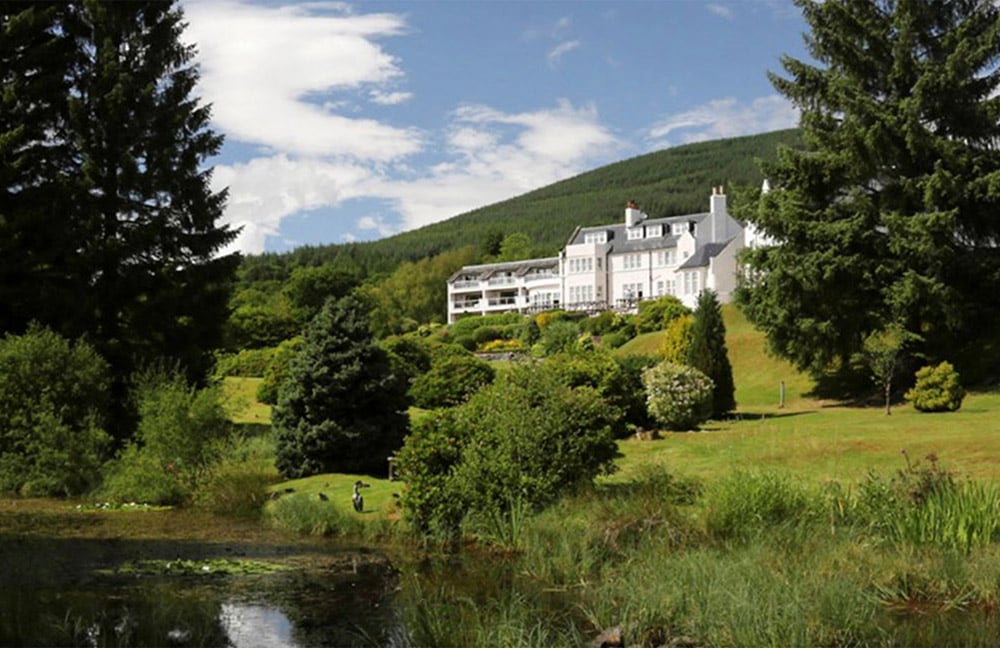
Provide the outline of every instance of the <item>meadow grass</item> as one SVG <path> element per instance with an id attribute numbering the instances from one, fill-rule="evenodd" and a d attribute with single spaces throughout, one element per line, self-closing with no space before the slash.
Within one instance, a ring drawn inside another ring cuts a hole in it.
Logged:
<path id="1" fill-rule="evenodd" d="M 259 402 L 256 397 L 257 389 L 264 378 L 242 377 L 225 377 L 222 382 L 223 400 L 226 411 L 233 423 L 242 424 L 271 425 L 271 409 L 269 405 Z"/>

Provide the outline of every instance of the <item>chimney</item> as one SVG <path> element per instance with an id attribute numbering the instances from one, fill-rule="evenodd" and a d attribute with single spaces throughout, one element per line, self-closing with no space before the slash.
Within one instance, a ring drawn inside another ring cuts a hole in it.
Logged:
<path id="1" fill-rule="evenodd" d="M 711 242 L 722 241 L 728 238 L 728 224 L 729 218 L 726 205 L 726 196 L 724 192 L 724 186 L 713 187 L 710 202 L 710 213 L 709 218 L 710 222 L 709 233 Z"/>
<path id="2" fill-rule="evenodd" d="M 645 215 L 639 209 L 635 200 L 629 200 L 627 203 L 625 213 L 625 225 L 628 227 L 635 227 L 644 219 Z"/>

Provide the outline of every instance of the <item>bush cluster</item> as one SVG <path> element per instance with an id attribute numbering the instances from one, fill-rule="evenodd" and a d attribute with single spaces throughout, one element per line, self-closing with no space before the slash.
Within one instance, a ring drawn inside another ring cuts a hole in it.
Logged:
<path id="1" fill-rule="evenodd" d="M 101 463 L 107 458 L 111 439 L 104 429 L 107 406 L 108 365 L 86 342 L 72 343 L 48 329 L 35 326 L 22 336 L 7 336 L 0 341 L 0 490 L 38 496 L 56 495 L 61 496 L 82 494 L 99 483 Z"/>
<path id="2" fill-rule="evenodd" d="M 685 430 L 694 429 L 701 423 L 709 419 L 712 411 L 713 382 L 701 372 L 694 368 L 669 362 L 662 362 L 644 371 L 643 376 L 648 410 L 651 416 L 668 430 Z"/>
<path id="3" fill-rule="evenodd" d="M 554 370 L 539 363 L 514 365 L 502 380 L 475 393 L 465 404 L 421 420 L 397 456 L 397 467 L 409 486 L 401 499 L 405 514 L 412 526 L 421 533 L 436 532 L 455 538 L 462 520 L 488 525 L 493 518 L 510 516 L 517 510 L 536 510 L 580 484 L 589 482 L 598 474 L 612 470 L 617 448 L 612 432 L 621 413 L 602 398 L 592 387 L 569 387 Z"/>
<path id="4" fill-rule="evenodd" d="M 126 445 L 118 457 L 108 465 L 100 496 L 111 501 L 139 501 L 151 504 L 175 505 L 187 501 L 206 473 L 222 456 L 223 445 L 232 428 L 221 403 L 221 392 L 216 386 L 198 390 L 191 387 L 177 370 L 158 368 L 145 371 L 136 378 L 134 392 L 140 419 L 136 437 Z"/>
<path id="5" fill-rule="evenodd" d="M 960 376 L 951 364 L 947 362 L 943 362 L 935 366 L 926 366 L 917 371 L 915 386 L 905 393 L 905 398 L 911 402 L 916 409 L 923 412 L 933 412 L 956 411 L 960 408 L 966 392 L 961 385 Z"/>

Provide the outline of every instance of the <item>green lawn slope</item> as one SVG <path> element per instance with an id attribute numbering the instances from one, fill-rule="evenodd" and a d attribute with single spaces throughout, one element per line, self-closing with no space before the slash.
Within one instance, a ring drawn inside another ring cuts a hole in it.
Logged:
<path id="1" fill-rule="evenodd" d="M 621 483 L 656 470 L 709 481 L 738 470 L 783 470 L 809 482 L 819 484 L 835 480 L 848 486 L 864 478 L 870 470 L 888 476 L 912 461 L 927 464 L 929 454 L 939 459 L 942 467 L 970 479 L 1000 480 L 1000 391 L 970 393 L 959 412 L 935 414 L 919 413 L 906 403 L 895 405 L 889 417 L 881 407 L 850 407 L 809 397 L 812 381 L 789 364 L 768 354 L 763 334 L 753 328 L 733 305 L 723 306 L 729 355 L 736 385 L 737 411 L 732 420 L 708 422 L 699 432 L 669 433 L 654 441 L 626 440 L 619 443 L 624 457 L 618 460 L 619 471 L 607 480 Z M 325 493 L 337 508 L 350 513 L 351 486 L 358 476 L 329 474 L 274 485 L 275 490 L 289 488 L 311 494 Z M 232 410 L 245 422 L 266 422 L 269 409 L 252 398 L 257 383 L 250 379 L 228 379 L 225 391 L 235 403 Z M 398 514 L 394 494 L 401 493 L 402 483 L 363 476 L 373 487 L 365 490 L 367 520 Z M 660 332 L 639 336 L 616 351 L 622 354 L 655 353 L 660 341 Z M 785 407 L 779 407 L 779 385 L 785 381 Z"/>

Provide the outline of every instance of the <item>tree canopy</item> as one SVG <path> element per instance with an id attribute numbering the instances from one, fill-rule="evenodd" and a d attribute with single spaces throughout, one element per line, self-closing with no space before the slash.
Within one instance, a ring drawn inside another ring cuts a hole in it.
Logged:
<path id="1" fill-rule="evenodd" d="M 846 367 L 867 336 L 895 322 L 923 340 L 921 351 L 931 358 L 953 357 L 974 348 L 989 331 L 981 322 L 995 321 L 1000 305 L 995 296 L 1000 285 L 1000 98 L 1000 7 L 989 1 L 852 0 L 847 2 L 797 1 L 811 30 L 806 39 L 815 64 L 785 56 L 781 63 L 787 75 L 770 74 L 773 85 L 799 109 L 805 150 L 781 147 L 777 160 L 762 167 L 774 190 L 762 194 L 738 212 L 776 243 L 753 250 L 745 256 L 750 280 L 738 296 L 749 319 L 766 332 L 774 352 L 815 373 Z"/>
<path id="2" fill-rule="evenodd" d="M 372 338 L 366 307 L 358 297 L 348 296 L 337 300 L 329 300 L 307 327 L 302 344 L 289 366 L 287 376 L 279 391 L 277 404 L 271 413 L 279 447 L 276 466 L 284 476 L 295 478 L 324 472 L 375 473 L 385 469 L 387 457 L 400 447 L 408 428 L 406 382 L 394 373 L 388 354 Z"/>
<path id="3" fill-rule="evenodd" d="M 3 3 L 0 7 L 0 78 L 4 87 L 0 121 L 0 331 L 22 332 L 34 319 L 73 339 L 85 335 L 112 367 L 115 404 L 125 403 L 124 384 L 136 366 L 164 357 L 181 361 L 191 378 L 201 378 L 211 362 L 210 350 L 220 344 L 230 282 L 240 258 L 220 253 L 236 234 L 219 222 L 227 194 L 210 189 L 211 171 L 203 163 L 221 149 L 222 137 L 209 129 L 209 107 L 198 102 L 195 89 L 198 79 L 194 46 L 182 42 L 183 15 L 173 2 L 106 2 L 92 0 L 74 3 Z"/>

